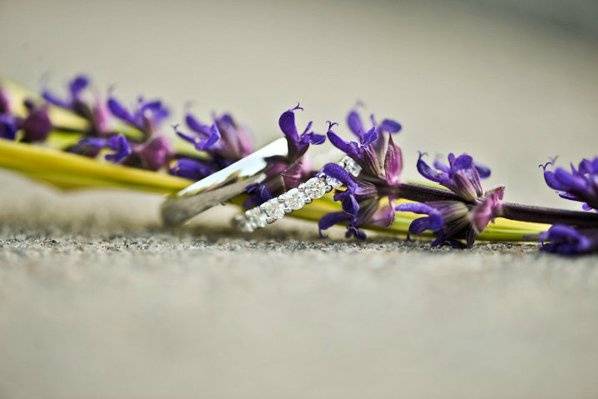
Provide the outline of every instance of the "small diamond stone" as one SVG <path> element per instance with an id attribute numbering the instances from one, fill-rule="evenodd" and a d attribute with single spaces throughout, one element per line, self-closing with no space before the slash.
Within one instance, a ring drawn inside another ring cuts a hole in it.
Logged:
<path id="1" fill-rule="evenodd" d="M 330 176 L 326 176 L 325 179 L 326 185 L 330 188 L 326 191 L 329 191 L 333 189 L 336 189 L 342 186 L 342 183 L 338 180 Z"/>
<path id="2" fill-rule="evenodd" d="M 313 177 L 306 182 L 300 186 L 307 197 L 311 199 L 315 199 L 320 198 L 326 194 L 326 184 L 321 178 L 317 177 Z"/>
<path id="3" fill-rule="evenodd" d="M 249 220 L 244 216 L 246 215 L 240 214 L 242 215 L 237 215 L 233 220 L 234 225 L 240 230 L 243 232 L 253 232 L 254 230 L 253 226 L 252 225 Z"/>
<path id="4" fill-rule="evenodd" d="M 343 160 L 345 170 L 355 177 L 357 177 L 360 173 L 361 172 L 361 168 L 353 159 L 349 157 L 345 157 Z"/>
<path id="5" fill-rule="evenodd" d="M 267 223 L 267 215 L 261 211 L 259 207 L 258 207 L 251 209 L 245 213 L 245 214 L 249 221 L 250 226 L 253 228 L 259 227 L 260 228 L 264 228 Z"/>
<path id="6" fill-rule="evenodd" d="M 277 198 L 268 201 L 260 206 L 260 207 L 266 214 L 268 218 L 267 221 L 270 223 L 277 220 L 282 218 L 285 213 L 283 204 L 279 202 Z"/>
<path id="7" fill-rule="evenodd" d="M 284 211 L 287 213 L 291 212 L 291 211 L 300 209 L 307 203 L 307 199 L 304 193 L 300 191 L 296 188 L 293 188 L 280 197 L 284 200 Z"/>

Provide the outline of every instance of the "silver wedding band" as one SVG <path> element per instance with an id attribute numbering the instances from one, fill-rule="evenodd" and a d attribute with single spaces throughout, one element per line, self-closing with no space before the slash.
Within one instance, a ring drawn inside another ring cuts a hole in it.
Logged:
<path id="1" fill-rule="evenodd" d="M 165 225 L 172 226 L 181 224 L 202 212 L 216 205 L 223 203 L 244 192 L 249 185 L 259 183 L 265 180 L 266 176 L 264 172 L 268 166 L 268 158 L 276 156 L 288 157 L 288 146 L 285 138 L 279 138 L 255 152 L 219 171 L 190 185 L 184 189 L 174 194 L 165 200 L 161 207 L 161 216 Z"/>

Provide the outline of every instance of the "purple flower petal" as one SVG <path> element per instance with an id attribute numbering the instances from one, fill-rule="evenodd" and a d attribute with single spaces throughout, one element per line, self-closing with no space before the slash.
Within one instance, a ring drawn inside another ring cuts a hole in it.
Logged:
<path id="1" fill-rule="evenodd" d="M 583 232 L 567 225 L 554 225 L 547 231 L 539 235 L 542 242 L 542 250 L 563 255 L 577 255 L 589 253 L 598 250 L 598 230 L 591 230 L 587 232 Z"/>
<path id="2" fill-rule="evenodd" d="M 172 149 L 169 141 L 164 136 L 160 136 L 153 139 L 147 143 L 137 152 L 141 159 L 145 168 L 151 170 L 158 170 L 167 164 L 172 153 Z"/>
<path id="3" fill-rule="evenodd" d="M 69 91 L 72 100 L 78 100 L 83 90 L 88 87 L 89 83 L 89 78 L 84 75 L 79 75 L 69 82 Z"/>
<path id="4" fill-rule="evenodd" d="M 296 125 L 294 110 L 290 110 L 283 112 L 279 119 L 279 126 L 281 130 L 290 142 L 296 146 L 299 142 L 299 134 Z"/>
<path id="5" fill-rule="evenodd" d="M 491 169 L 488 167 L 487 166 L 476 163 L 475 166 L 476 169 L 481 179 L 482 178 L 486 178 L 490 177 L 491 173 Z"/>
<path id="6" fill-rule="evenodd" d="M 4 139 L 13 140 L 16 138 L 16 134 L 18 130 L 18 126 L 16 118 L 11 115 L 7 114 L 0 114 L 0 138 Z"/>
<path id="7" fill-rule="evenodd" d="M 377 209 L 373 214 L 370 219 L 369 223 L 373 225 L 385 227 L 389 226 L 393 223 L 395 215 L 394 207 L 392 205 L 389 200 L 389 203 L 382 206 Z"/>
<path id="8" fill-rule="evenodd" d="M 366 146 L 377 141 L 379 134 L 376 128 L 372 127 L 370 130 L 363 134 L 361 141 L 362 146 Z"/>
<path id="9" fill-rule="evenodd" d="M 207 176 L 208 176 L 214 172 L 214 167 L 207 163 L 192 159 L 188 158 L 181 158 L 177 159 L 169 169 L 169 173 L 177 176 L 186 178 L 192 180 L 199 180 Z"/>
<path id="10" fill-rule="evenodd" d="M 329 213 L 325 215 L 320 219 L 318 223 L 319 233 L 321 237 L 325 237 L 322 232 L 337 224 L 341 222 L 350 220 L 351 216 L 345 212 L 337 212 Z"/>
<path id="11" fill-rule="evenodd" d="M 560 182 L 552 171 L 545 170 L 543 173 L 546 184 L 551 188 L 555 190 L 562 191 L 566 190 L 568 187 Z"/>
<path id="12" fill-rule="evenodd" d="M 386 180 L 389 185 L 395 185 L 399 184 L 400 180 L 400 175 L 402 171 L 403 167 L 403 163 L 402 154 L 400 147 L 395 144 L 391 135 L 389 139 L 385 157 L 384 162 L 384 168 L 386 176 Z"/>
<path id="13" fill-rule="evenodd" d="M 361 141 L 365 133 L 365 129 L 361 118 L 358 112 L 352 109 L 347 116 L 347 124 L 352 133 L 358 137 Z"/>
<path id="14" fill-rule="evenodd" d="M 470 218 L 472 226 L 476 234 L 480 234 L 493 219 L 500 215 L 504 193 L 504 187 L 498 187 L 488 192 L 470 212 Z"/>
<path id="15" fill-rule="evenodd" d="M 466 154 L 462 154 L 456 158 L 451 162 L 451 166 L 453 170 L 458 171 L 456 170 L 471 169 L 473 165 L 473 159 L 470 155 Z"/>
<path id="16" fill-rule="evenodd" d="M 68 101 L 65 100 L 55 95 L 51 92 L 47 90 L 44 90 L 41 95 L 44 100 L 53 105 L 63 108 L 67 109 L 71 109 L 72 107 L 72 102 Z"/>
<path id="17" fill-rule="evenodd" d="M 409 229 L 410 233 L 419 234 L 426 230 L 430 230 L 436 232 L 442 230 L 444 222 L 440 212 L 435 208 L 423 203 L 407 203 L 398 205 L 394 210 L 428 215 L 428 217 L 419 218 L 414 220 L 410 225 Z"/>
<path id="18" fill-rule="evenodd" d="M 434 168 L 435 168 L 447 174 L 450 172 L 450 167 L 439 159 L 436 159 L 433 164 Z"/>
<path id="19" fill-rule="evenodd" d="M 354 142 L 346 142 L 332 131 L 328 131 L 327 135 L 329 140 L 333 145 L 346 154 L 350 157 L 357 161 L 360 159 L 360 155 L 359 146 Z"/>
<path id="20" fill-rule="evenodd" d="M 379 129 L 382 131 L 387 132 L 392 134 L 397 133 L 402 129 L 402 127 L 400 123 L 396 121 L 389 119 L 384 119 L 379 126 Z"/>
<path id="21" fill-rule="evenodd" d="M 328 163 L 323 167 L 322 171 L 327 175 L 339 181 L 345 185 L 349 190 L 355 190 L 356 184 L 354 179 L 344 168 L 339 165 L 335 163 Z"/>
<path id="22" fill-rule="evenodd" d="M 324 143 L 326 139 L 326 136 L 316 133 L 311 132 L 313 133 L 304 133 L 301 137 L 301 143 L 307 144 L 320 145 Z"/>
<path id="23" fill-rule="evenodd" d="M 567 187 L 567 191 L 573 190 L 584 191 L 586 188 L 586 183 L 584 179 L 578 175 L 574 175 L 566 171 L 562 168 L 557 168 L 554 173 L 554 176 L 559 183 L 564 187 Z"/>
<path id="24" fill-rule="evenodd" d="M 114 153 L 108 154 L 105 157 L 105 159 L 111 162 L 116 163 L 121 163 L 127 157 L 132 154 L 132 149 L 129 143 L 126 138 L 122 135 L 116 135 L 107 139 L 106 146 L 114 151 Z"/>
<path id="25" fill-rule="evenodd" d="M 132 125 L 137 125 L 137 122 L 131 113 L 114 97 L 110 97 L 107 102 L 107 106 L 110 111 L 115 117 L 124 121 Z"/>
<path id="26" fill-rule="evenodd" d="M 425 154 L 420 152 L 417 163 L 417 169 L 420 174 L 427 179 L 441 184 L 446 183 L 449 179 L 448 174 L 440 170 L 433 169 L 422 159 Z"/>

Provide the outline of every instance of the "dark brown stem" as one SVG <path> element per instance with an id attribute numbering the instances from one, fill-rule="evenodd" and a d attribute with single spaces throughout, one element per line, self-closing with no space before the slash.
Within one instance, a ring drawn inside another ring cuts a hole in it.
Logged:
<path id="1" fill-rule="evenodd" d="M 594 212 L 576 211 L 511 203 L 505 202 L 502 206 L 502 212 L 501 216 L 513 220 L 550 224 L 565 224 L 578 227 L 587 227 L 598 228 L 598 213 Z M 442 188 L 437 188 L 415 183 L 403 183 L 396 187 L 387 187 L 380 190 L 381 195 L 390 195 L 396 198 L 401 198 L 418 202 L 441 201 L 459 201 L 468 203 L 457 195 L 450 191 Z"/>
<path id="2" fill-rule="evenodd" d="M 390 195 L 396 197 L 418 202 L 439 201 L 443 201 L 448 200 L 465 202 L 461 197 L 448 190 L 415 183 L 402 183 L 397 187 L 386 187 L 380 190 L 382 195 Z"/>
<path id="3" fill-rule="evenodd" d="M 512 203 L 503 203 L 502 208 L 502 216 L 509 219 L 529 222 L 533 222 L 551 224 L 565 224 L 578 227 L 594 227 L 598 228 L 598 213 L 594 212 L 575 211 L 527 205 Z"/>

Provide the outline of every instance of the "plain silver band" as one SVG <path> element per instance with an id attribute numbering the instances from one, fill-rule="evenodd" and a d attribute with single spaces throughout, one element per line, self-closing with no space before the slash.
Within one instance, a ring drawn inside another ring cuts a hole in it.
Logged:
<path id="1" fill-rule="evenodd" d="M 262 182 L 266 178 L 265 171 L 268 166 L 268 158 L 275 156 L 288 157 L 288 145 L 285 138 L 279 138 L 255 152 L 223 169 L 196 182 L 166 199 L 161 206 L 161 215 L 164 224 L 170 226 L 180 225 L 200 213 L 216 205 L 223 203 L 244 192 L 249 185 Z"/>

